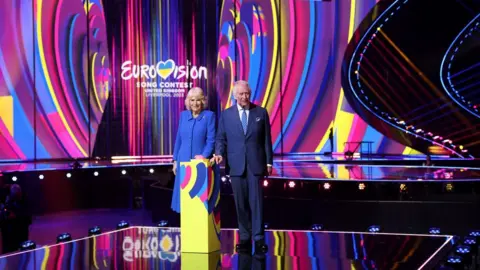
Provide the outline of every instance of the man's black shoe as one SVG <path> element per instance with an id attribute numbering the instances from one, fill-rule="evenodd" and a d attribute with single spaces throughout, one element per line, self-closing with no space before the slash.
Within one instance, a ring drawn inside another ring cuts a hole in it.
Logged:
<path id="1" fill-rule="evenodd" d="M 256 241 L 255 244 L 255 253 L 260 254 L 264 254 L 268 252 L 268 245 L 266 245 L 264 241 Z"/>
<path id="2" fill-rule="evenodd" d="M 247 252 L 251 252 L 252 248 L 252 244 L 251 240 L 241 240 L 239 244 L 236 245 L 236 252 L 243 252 L 243 253 Z"/>

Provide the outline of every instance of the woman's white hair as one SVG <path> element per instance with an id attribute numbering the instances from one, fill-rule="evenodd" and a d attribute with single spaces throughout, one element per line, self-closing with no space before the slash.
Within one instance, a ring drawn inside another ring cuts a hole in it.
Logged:
<path id="1" fill-rule="evenodd" d="M 236 91 L 237 87 L 242 86 L 248 89 L 248 90 L 251 94 L 251 89 L 248 82 L 244 80 L 239 80 L 235 82 L 233 86 L 233 90 L 232 91 L 235 98 L 236 96 Z"/>
<path id="2" fill-rule="evenodd" d="M 205 109 L 207 106 L 207 101 L 205 97 L 203 89 L 199 87 L 194 87 L 188 91 L 185 101 L 185 106 L 187 110 L 191 110 L 189 101 L 191 97 L 200 96 L 202 99 L 202 109 Z"/>

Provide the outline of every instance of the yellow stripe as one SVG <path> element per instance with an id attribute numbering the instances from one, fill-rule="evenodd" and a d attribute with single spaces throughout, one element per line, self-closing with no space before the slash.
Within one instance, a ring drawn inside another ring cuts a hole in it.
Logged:
<path id="1" fill-rule="evenodd" d="M 81 153 L 85 156 L 87 156 L 87 154 L 82 147 L 74 135 L 66 120 L 64 115 L 61 109 L 55 94 L 48 71 L 44 55 L 45 55 L 43 44 L 42 25 L 42 4 L 43 0 L 37 0 L 38 5 L 37 12 L 37 32 L 39 51 L 42 67 L 44 71 L 45 75 L 45 79 L 54 104 L 58 112 L 59 116 L 67 131 L 70 136 Z"/>
<path id="2" fill-rule="evenodd" d="M 103 109 L 100 101 L 97 94 L 97 90 L 95 80 L 95 69 L 94 71 L 96 57 L 98 53 L 94 53 L 91 65 L 91 75 L 93 88 L 94 96 L 100 111 L 103 113 Z"/>
<path id="3" fill-rule="evenodd" d="M 337 170 L 336 177 L 338 179 L 350 179 L 350 175 L 349 171 L 346 167 L 345 165 L 340 165 L 336 166 Z"/>
<path id="4" fill-rule="evenodd" d="M 92 251 L 93 262 L 96 269 L 99 269 L 97 262 L 96 253 L 97 255 L 96 248 L 96 236 L 94 236 L 93 239 L 93 253 Z"/>
<path id="5" fill-rule="evenodd" d="M 274 77 L 275 79 L 275 74 L 277 66 L 278 50 L 278 42 L 276 37 L 278 36 L 277 18 L 278 12 L 276 8 L 276 2 L 278 1 L 271 1 L 272 12 L 273 16 L 273 30 L 274 32 L 272 40 L 274 40 L 273 50 L 272 65 L 273 69 L 271 69 L 269 79 L 264 97 L 262 104 L 262 108 L 263 106 L 265 108 L 269 97 L 273 82 Z"/>
<path id="6" fill-rule="evenodd" d="M 337 136 L 336 144 L 337 146 L 337 152 L 344 152 L 344 144 L 348 139 L 350 132 L 351 126 L 353 122 L 354 114 L 342 111 L 341 109 L 344 98 L 344 92 L 342 87 L 340 90 L 339 100 L 337 106 L 334 123 L 335 123 L 334 127 L 334 131 Z"/>
<path id="7" fill-rule="evenodd" d="M 226 1 L 221 1 L 220 15 L 220 19 L 219 22 L 221 23 L 223 18 L 223 14 L 224 2 Z M 159 2 L 161 2 L 160 0 Z"/>
<path id="8" fill-rule="evenodd" d="M 47 264 L 50 252 L 49 248 L 48 246 L 44 248 L 45 252 L 42 262 L 41 269 L 44 270 L 46 269 Z"/>
<path id="9" fill-rule="evenodd" d="M 351 0 L 350 15 L 349 29 L 348 40 L 350 41 L 351 37 L 352 38 L 355 28 L 355 23 L 356 5 L 356 0 Z"/>
<path id="10" fill-rule="evenodd" d="M 14 128 L 13 121 L 14 117 L 13 102 L 13 97 L 11 96 L 0 96 L 0 109 L 1 107 L 0 114 L 0 118 L 3 122 L 5 125 L 9 133 L 12 138 L 14 135 Z"/>
<path id="11" fill-rule="evenodd" d="M 227 103 L 225 105 L 225 109 L 229 107 L 231 102 L 231 97 L 233 89 L 233 80 L 234 76 L 231 76 L 231 80 L 229 94 L 228 93 Z M 230 70 L 234 71 L 233 70 L 232 61 L 230 57 L 226 57 L 230 60 L 229 62 L 230 66 Z M 233 71 L 231 74 L 233 75 Z"/>

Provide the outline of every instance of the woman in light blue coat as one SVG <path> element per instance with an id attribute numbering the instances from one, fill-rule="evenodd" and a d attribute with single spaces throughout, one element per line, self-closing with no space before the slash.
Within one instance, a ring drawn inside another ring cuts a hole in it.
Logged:
<path id="1" fill-rule="evenodd" d="M 194 87 L 188 93 L 185 102 L 186 110 L 181 113 L 179 123 L 177 134 L 174 147 L 173 160 L 173 171 L 176 176 L 173 193 L 171 207 L 175 212 L 180 213 L 180 184 L 181 180 L 178 176 L 178 169 L 180 166 L 180 162 L 190 161 L 192 159 L 209 159 L 213 156 L 215 141 L 215 114 L 211 111 L 205 110 L 207 102 L 202 89 L 198 87 Z"/>

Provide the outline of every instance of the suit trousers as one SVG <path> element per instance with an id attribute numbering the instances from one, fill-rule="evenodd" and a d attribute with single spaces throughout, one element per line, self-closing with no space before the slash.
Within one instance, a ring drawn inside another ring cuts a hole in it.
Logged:
<path id="1" fill-rule="evenodd" d="M 231 176 L 231 183 L 235 202 L 240 238 L 240 240 L 250 240 L 252 236 L 255 241 L 264 240 L 263 205 L 263 190 L 261 181 L 264 177 L 253 174 L 247 165 L 243 175 L 239 176 Z"/>

